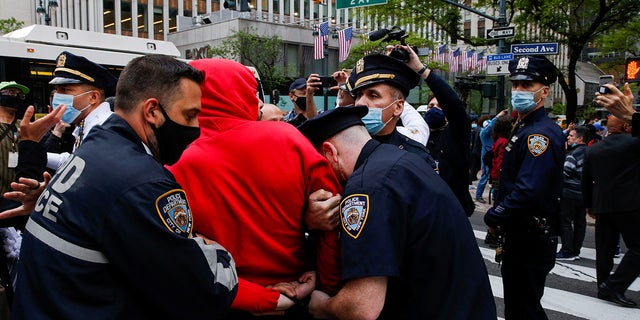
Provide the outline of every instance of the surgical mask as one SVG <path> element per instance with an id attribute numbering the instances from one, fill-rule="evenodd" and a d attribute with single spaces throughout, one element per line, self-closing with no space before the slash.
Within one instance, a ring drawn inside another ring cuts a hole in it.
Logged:
<path id="1" fill-rule="evenodd" d="M 534 95 L 545 87 L 543 87 L 538 90 L 534 92 L 524 91 L 512 91 L 511 102 L 515 110 L 521 114 L 525 114 L 529 112 L 535 108 L 540 101 L 541 101 L 542 97 L 537 101 L 534 100 Z"/>
<path id="2" fill-rule="evenodd" d="M 382 112 L 390 107 L 400 99 L 397 99 L 387 106 L 383 108 L 370 108 L 367 114 L 361 119 L 370 135 L 374 136 L 379 132 L 394 118 L 393 116 L 385 123 L 382 122 Z"/>
<path id="3" fill-rule="evenodd" d="M 162 164 L 171 165 L 178 161 L 183 152 L 188 146 L 191 143 L 199 137 L 201 128 L 181 125 L 175 122 L 170 118 L 161 105 L 159 107 L 166 121 L 159 127 L 152 126 L 158 144 L 159 152 L 159 160 Z"/>
<path id="4" fill-rule="evenodd" d="M 472 125 L 471 123 L 471 128 L 477 128 L 477 124 L 473 123 Z"/>
<path id="5" fill-rule="evenodd" d="M 75 97 L 82 96 L 94 90 L 90 90 L 83 93 L 76 95 L 64 94 L 58 93 L 54 93 L 52 101 L 52 106 L 54 109 L 62 105 L 66 105 L 67 107 L 61 119 L 62 122 L 67 123 L 73 123 L 80 114 L 89 107 L 92 105 L 90 104 L 79 110 L 73 107 L 73 102 Z"/>

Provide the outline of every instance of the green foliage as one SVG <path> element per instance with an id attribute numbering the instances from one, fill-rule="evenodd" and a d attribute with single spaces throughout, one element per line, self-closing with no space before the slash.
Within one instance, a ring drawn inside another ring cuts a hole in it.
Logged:
<path id="1" fill-rule="evenodd" d="M 352 46 L 348 58 L 340 64 L 340 68 L 352 68 L 358 60 L 367 55 L 377 53 L 383 53 L 387 45 L 401 44 L 399 41 L 394 41 L 388 42 L 380 40 L 376 41 L 368 41 L 368 35 L 364 34 L 361 45 Z M 404 41 L 409 45 L 414 46 L 419 48 L 424 47 L 431 47 L 434 45 L 431 41 L 419 37 L 412 33 L 408 32 L 408 36 Z M 429 64 L 428 67 L 432 68 Z M 441 65 L 437 65 L 436 67 Z"/>
<path id="2" fill-rule="evenodd" d="M 553 105 L 551 109 L 551 112 L 556 115 L 564 115 L 566 111 L 566 105 L 559 103 L 557 103 Z"/>
<path id="3" fill-rule="evenodd" d="M 249 28 L 246 30 L 236 31 L 233 35 L 224 40 L 222 46 L 209 48 L 208 53 L 208 57 L 220 57 L 240 61 L 241 63 L 255 67 L 261 78 L 266 93 L 284 84 L 287 80 L 284 75 L 284 71 L 282 67 L 283 51 L 284 46 L 282 41 L 279 36 L 275 35 L 270 37 L 256 35 L 256 28 Z"/>
<path id="4" fill-rule="evenodd" d="M 599 48 L 602 53 L 619 52 L 625 52 L 630 54 L 633 56 L 640 56 L 640 16 L 637 17 L 621 28 L 609 32 L 599 37 L 596 41 L 597 48 Z M 618 61 L 618 63 L 623 63 L 623 61 Z"/>
<path id="5" fill-rule="evenodd" d="M 12 17 L 8 19 L 0 19 L 0 34 L 5 34 L 21 28 L 24 26 L 24 22 L 16 20 L 14 17 Z"/>

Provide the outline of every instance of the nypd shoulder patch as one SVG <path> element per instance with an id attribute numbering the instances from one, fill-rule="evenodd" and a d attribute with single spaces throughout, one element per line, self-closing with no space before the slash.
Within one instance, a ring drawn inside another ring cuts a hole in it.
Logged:
<path id="1" fill-rule="evenodd" d="M 180 189 L 174 189 L 163 194 L 156 199 L 156 206 L 157 212 L 164 224 L 170 231 L 183 236 L 190 237 L 192 232 L 192 215 L 187 200 L 185 192 Z"/>
<path id="2" fill-rule="evenodd" d="M 539 134 L 533 134 L 529 135 L 527 141 L 528 149 L 532 156 L 537 157 L 541 155 L 548 149 L 549 143 L 549 138 L 543 135 Z"/>
<path id="3" fill-rule="evenodd" d="M 342 200 L 340 207 L 342 226 L 345 232 L 354 239 L 357 239 L 361 232 L 367 220 L 369 208 L 369 196 L 365 194 L 354 194 Z"/>

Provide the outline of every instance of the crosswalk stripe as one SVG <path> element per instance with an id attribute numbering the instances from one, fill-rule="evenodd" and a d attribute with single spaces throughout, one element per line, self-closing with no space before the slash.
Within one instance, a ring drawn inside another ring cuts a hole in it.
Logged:
<path id="1" fill-rule="evenodd" d="M 588 267 L 567 263 L 561 261 L 557 261 L 550 273 L 567 278 L 584 281 L 596 283 L 596 269 L 593 267 Z M 495 264 L 495 249 L 480 247 L 483 258 Z M 640 291 L 640 279 L 636 279 L 628 289 L 634 291 Z M 478 237 L 477 233 L 475 237 Z M 484 235 L 483 237 L 480 239 L 484 239 Z"/>
<path id="2" fill-rule="evenodd" d="M 567 291 L 546 287 L 541 303 L 544 309 L 556 311 L 579 317 L 595 320 L 626 319 L 640 319 L 640 309 L 632 308 L 624 308 L 603 300 Z M 501 277 L 489 275 L 492 289 L 495 297 L 503 298 L 503 289 Z"/>

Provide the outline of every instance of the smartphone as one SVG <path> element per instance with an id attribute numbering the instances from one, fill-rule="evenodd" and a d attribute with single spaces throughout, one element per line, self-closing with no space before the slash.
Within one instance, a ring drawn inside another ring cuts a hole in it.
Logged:
<path id="1" fill-rule="evenodd" d="M 322 83 L 322 87 L 327 87 L 327 88 L 335 86 L 337 86 L 337 82 L 333 77 L 329 76 L 321 76 L 319 77 Z"/>
<path id="2" fill-rule="evenodd" d="M 603 94 L 611 93 L 611 92 L 608 88 L 603 85 L 608 84 L 613 84 L 614 75 L 603 75 L 599 77 L 599 85 L 600 85 L 598 93 Z"/>

